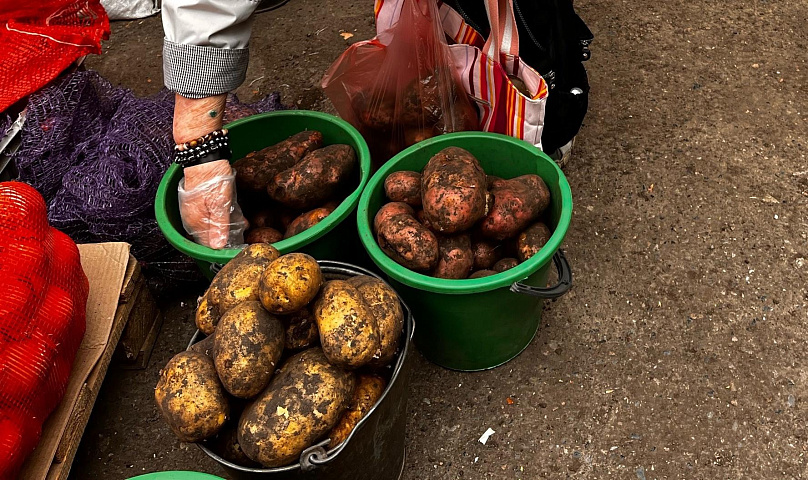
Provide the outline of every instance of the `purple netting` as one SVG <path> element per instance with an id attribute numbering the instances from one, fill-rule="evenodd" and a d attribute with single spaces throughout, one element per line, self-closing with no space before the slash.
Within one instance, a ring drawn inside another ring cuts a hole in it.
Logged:
<path id="1" fill-rule="evenodd" d="M 42 193 L 49 205 L 49 218 L 54 227 L 64 231 L 79 243 L 114 241 L 123 241 L 132 244 L 132 252 L 144 265 L 144 271 L 171 281 L 196 279 L 196 265 L 170 246 L 161 233 L 154 218 L 154 200 L 160 180 L 171 163 L 173 144 L 172 132 L 173 94 L 165 90 L 150 98 L 138 98 L 129 90 L 112 86 L 95 72 L 76 72 L 58 84 L 32 96 L 29 102 L 26 122 L 22 132 L 22 143 L 15 157 L 21 180 L 28 182 Z M 228 109 L 231 115 L 281 109 L 279 95 L 273 94 L 257 104 L 244 107 L 234 95 L 228 101 Z"/>
<path id="2" fill-rule="evenodd" d="M 12 123 L 11 117 L 4 114 L 0 114 L 0 139 L 5 135 Z"/>

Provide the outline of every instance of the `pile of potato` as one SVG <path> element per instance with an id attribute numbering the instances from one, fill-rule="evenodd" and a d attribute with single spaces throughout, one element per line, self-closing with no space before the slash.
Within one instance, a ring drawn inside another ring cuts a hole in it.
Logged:
<path id="1" fill-rule="evenodd" d="M 401 90 L 394 88 L 388 90 L 376 88 L 364 95 L 356 95 L 353 99 L 352 105 L 359 123 L 358 127 L 375 151 L 385 151 L 388 158 L 403 149 L 414 144 L 432 137 L 446 133 L 479 129 L 477 112 L 468 99 L 464 92 L 459 92 L 451 72 L 443 68 L 427 69 L 423 70 Z"/>
<path id="2" fill-rule="evenodd" d="M 552 232 L 540 218 L 550 203 L 550 192 L 542 178 L 535 174 L 524 175 L 508 180 L 486 175 L 478 161 L 471 153 L 459 147 L 448 147 L 432 157 L 422 172 L 400 171 L 390 174 L 384 181 L 385 194 L 391 202 L 381 206 L 374 219 L 374 227 L 379 246 L 393 260 L 409 269 L 439 278 L 452 279 L 478 278 L 496 274 L 512 268 L 536 254 L 550 238 Z"/>
<path id="3" fill-rule="evenodd" d="M 250 226 L 245 235 L 245 240 L 248 244 L 259 243 L 272 243 L 294 236 L 315 225 L 332 213 L 347 195 L 346 188 L 350 186 L 352 175 L 357 165 L 356 153 L 351 146 L 342 144 L 323 146 L 323 135 L 317 131 L 304 131 L 277 144 L 249 154 L 233 164 L 235 170 L 238 198 Z"/>
<path id="4" fill-rule="evenodd" d="M 273 246 L 261 243 L 248 246 L 219 272 L 200 301 L 196 314 L 197 327 L 208 337 L 172 358 L 161 372 L 155 391 L 156 403 L 172 431 L 184 442 L 205 442 L 219 455 L 236 465 L 278 467 L 294 463 L 305 449 L 327 437 L 330 448 L 340 444 L 383 394 L 399 346 L 404 320 L 399 296 L 384 282 L 368 275 L 327 281 L 314 258 L 298 252 L 281 256 Z"/>

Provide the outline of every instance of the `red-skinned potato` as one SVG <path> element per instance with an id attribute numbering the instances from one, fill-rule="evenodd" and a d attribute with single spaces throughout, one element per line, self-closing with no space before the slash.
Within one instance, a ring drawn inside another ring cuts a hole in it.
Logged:
<path id="1" fill-rule="evenodd" d="M 417 271 L 431 271 L 438 263 L 438 242 L 435 234 L 418 222 L 411 207 L 401 202 L 386 204 L 377 213 L 374 222 L 376 228 L 377 240 L 382 250 L 393 260 L 409 269 Z"/>
<path id="2" fill-rule="evenodd" d="M 269 209 L 265 209 L 260 211 L 249 217 L 250 228 L 274 227 L 277 222 L 275 211 Z"/>
<path id="3" fill-rule="evenodd" d="M 470 152 L 458 147 L 447 147 L 431 158 L 424 169 L 422 176 L 422 202 L 425 216 L 435 231 L 444 234 L 450 234 L 467 230 L 486 214 L 486 175 L 476 158 Z"/>
<path id="4" fill-rule="evenodd" d="M 497 274 L 498 272 L 491 270 L 489 270 L 485 269 L 487 270 L 480 270 L 476 271 L 467 278 L 472 279 L 476 279 L 485 277 Z"/>
<path id="5" fill-rule="evenodd" d="M 270 227 L 257 227 L 249 230 L 245 235 L 245 241 L 247 244 L 264 243 L 276 243 L 284 238 L 282 234 L 274 228 Z"/>
<path id="6" fill-rule="evenodd" d="M 543 222 L 536 222 L 520 234 L 517 240 L 517 247 L 519 259 L 523 261 L 527 260 L 540 251 L 550 238 L 552 234 L 548 227 Z"/>
<path id="7" fill-rule="evenodd" d="M 439 278 L 450 279 L 466 279 L 474 266 L 475 260 L 472 250 L 470 238 L 466 233 L 454 236 L 448 237 L 439 237 L 439 258 L 437 266 L 432 272 L 432 276 Z"/>
<path id="8" fill-rule="evenodd" d="M 495 183 L 490 192 L 493 197 L 492 207 L 480 224 L 480 230 L 486 237 L 500 241 L 514 237 L 537 219 L 542 212 L 549 204 L 550 197 L 548 188 L 539 175 L 524 175 L 513 179 Z"/>
<path id="9" fill-rule="evenodd" d="M 403 202 L 411 206 L 416 208 L 421 206 L 421 174 L 414 171 L 398 171 L 390 174 L 385 180 L 384 187 L 387 198 L 394 202 Z"/>
<path id="10" fill-rule="evenodd" d="M 500 177 L 491 175 L 487 175 L 487 189 L 489 190 L 495 186 L 499 186 L 505 180 Z"/>
<path id="11" fill-rule="evenodd" d="M 380 225 L 396 215 L 403 214 L 414 215 L 414 210 L 408 204 L 401 202 L 391 202 L 382 206 L 374 217 L 374 228 L 377 232 Z"/>
<path id="12" fill-rule="evenodd" d="M 330 215 L 333 211 L 333 209 L 321 207 L 302 214 L 293 220 L 289 225 L 283 238 L 290 238 L 316 225 Z"/>
<path id="13" fill-rule="evenodd" d="M 496 262 L 491 269 L 497 272 L 500 273 L 515 267 L 519 264 L 518 260 L 514 258 L 504 258 Z"/>
<path id="14" fill-rule="evenodd" d="M 502 257 L 504 248 L 500 244 L 483 239 L 476 239 L 472 244 L 472 250 L 474 258 L 474 270 L 480 270 L 491 269 L 494 264 Z"/>
<path id="15" fill-rule="evenodd" d="M 306 155 L 302 160 L 291 167 L 275 175 L 267 188 L 270 197 L 281 204 L 298 209 L 309 209 L 324 203 L 327 199 L 333 195 L 341 184 L 350 178 L 350 174 L 357 164 L 355 151 L 350 145 L 335 144 L 316 150 Z"/>
<path id="16" fill-rule="evenodd" d="M 296 164 L 308 153 L 322 146 L 322 133 L 315 131 L 304 131 L 289 138 L 277 144 L 252 153 L 232 164 L 236 172 L 236 181 L 238 189 L 255 193 L 263 191 L 277 173 L 289 168 Z"/>

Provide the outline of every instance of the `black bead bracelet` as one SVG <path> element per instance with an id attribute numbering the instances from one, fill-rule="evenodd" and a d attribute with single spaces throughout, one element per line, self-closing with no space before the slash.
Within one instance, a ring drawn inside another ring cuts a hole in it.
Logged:
<path id="1" fill-rule="evenodd" d="M 174 162 L 184 168 L 223 159 L 231 159 L 231 154 L 228 133 L 226 129 L 217 130 L 197 139 L 181 144 L 175 145 L 175 155 Z"/>

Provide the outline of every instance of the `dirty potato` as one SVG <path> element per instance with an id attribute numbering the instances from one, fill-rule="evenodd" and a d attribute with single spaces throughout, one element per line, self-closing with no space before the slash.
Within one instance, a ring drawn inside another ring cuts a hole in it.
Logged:
<path id="1" fill-rule="evenodd" d="M 397 171 L 388 175 L 384 182 L 384 188 L 387 198 L 394 202 L 403 202 L 413 207 L 420 207 L 422 203 L 421 196 L 421 173 L 413 171 Z"/>
<path id="2" fill-rule="evenodd" d="M 314 258 L 306 254 L 298 253 L 292 253 L 280 257 L 267 267 L 260 279 L 259 297 L 262 304 L 270 313 L 284 315 L 296 312 L 311 302 L 317 294 L 323 283 L 323 277 L 319 266 Z"/>
<path id="3" fill-rule="evenodd" d="M 333 212 L 333 208 L 321 207 L 302 214 L 294 219 L 289 225 L 284 235 L 284 238 L 290 238 L 314 226 L 329 216 Z"/>
<path id="4" fill-rule="evenodd" d="M 344 412 L 336 426 L 329 434 L 330 443 L 328 448 L 333 448 L 345 441 L 362 418 L 364 418 L 380 399 L 386 387 L 386 382 L 381 376 L 364 374 L 358 376 L 357 383 L 353 396 L 346 411 Z"/>
<path id="5" fill-rule="evenodd" d="M 439 258 L 438 263 L 432 273 L 433 277 L 448 279 L 466 279 L 474 266 L 475 260 L 469 235 L 465 234 L 460 234 L 453 236 L 442 236 L 438 238 L 439 244 Z"/>
<path id="6" fill-rule="evenodd" d="M 260 465 L 250 459 L 245 453 L 238 442 L 237 429 L 235 426 L 229 426 L 222 431 L 211 444 L 211 449 L 222 458 L 237 465 L 245 467 L 255 467 Z"/>
<path id="7" fill-rule="evenodd" d="M 258 300 L 260 278 L 265 269 L 275 260 L 279 257 L 279 251 L 269 244 L 260 243 L 247 246 L 220 270 L 214 278 L 207 292 L 208 301 L 218 314 L 222 315 L 241 302 Z"/>
<path id="8" fill-rule="evenodd" d="M 309 308 L 305 307 L 292 314 L 282 317 L 285 327 L 285 349 L 290 350 L 299 350 L 309 348 L 315 346 L 319 341 L 319 334 L 315 320 Z"/>
<path id="9" fill-rule="evenodd" d="M 323 352 L 332 364 L 347 368 L 358 368 L 369 363 L 377 353 L 380 347 L 379 332 L 375 316 L 356 287 L 343 280 L 330 280 L 324 284 L 321 292 L 314 304 L 313 313 L 317 323 Z"/>
<path id="10" fill-rule="evenodd" d="M 537 222 L 521 233 L 517 239 L 518 256 L 521 261 L 525 261 L 540 251 L 550 238 L 552 234 L 549 228 L 543 222 Z"/>
<path id="11" fill-rule="evenodd" d="M 205 334 L 210 336 L 215 330 L 216 324 L 218 323 L 220 316 L 218 311 L 218 307 L 210 302 L 207 291 L 200 299 L 195 314 L 195 321 L 197 328 Z"/>
<path id="12" fill-rule="evenodd" d="M 248 217 L 249 224 L 250 228 L 274 227 L 278 223 L 277 212 L 273 209 L 264 209 Z"/>
<path id="13" fill-rule="evenodd" d="M 489 269 L 502 257 L 504 248 L 496 243 L 482 239 L 476 239 L 472 244 L 472 248 L 474 259 L 474 270 Z"/>
<path id="14" fill-rule="evenodd" d="M 438 261 L 438 242 L 435 234 L 424 226 L 414 217 L 412 208 L 401 202 L 385 204 L 379 211 L 374 219 L 378 243 L 381 249 L 393 260 L 409 269 L 417 271 L 429 271 L 434 268 Z"/>
<path id="15" fill-rule="evenodd" d="M 519 264 L 518 260 L 514 258 L 503 258 L 495 263 L 492 268 L 492 269 L 498 273 L 508 270 L 515 267 Z"/>
<path id="16" fill-rule="evenodd" d="M 496 186 L 497 186 L 501 185 L 504 180 L 500 177 L 492 175 L 487 175 L 487 189 L 489 190 Z"/>
<path id="17" fill-rule="evenodd" d="M 430 224 L 438 233 L 449 234 L 465 231 L 486 215 L 487 182 L 485 173 L 476 158 L 470 152 L 458 147 L 447 147 L 431 158 L 424 169 L 422 176 L 422 201 L 424 213 Z"/>
<path id="18" fill-rule="evenodd" d="M 388 365 L 394 357 L 398 349 L 404 323 L 404 315 L 400 300 L 395 291 L 386 283 L 380 279 L 364 275 L 358 275 L 346 280 L 357 289 L 365 303 L 371 310 L 375 319 L 379 334 L 380 349 L 371 362 L 371 366 L 380 367 Z"/>
<path id="19" fill-rule="evenodd" d="M 283 239 L 283 234 L 274 228 L 270 227 L 259 227 L 255 228 L 251 228 L 245 235 L 245 243 L 250 244 L 265 243 L 270 244 L 275 243 Z"/>
<path id="20" fill-rule="evenodd" d="M 187 349 L 190 351 L 204 354 L 212 359 L 213 355 L 214 335 L 210 335 L 192 345 Z"/>
<path id="21" fill-rule="evenodd" d="M 219 380 L 213 361 L 206 355 L 196 352 L 185 351 L 175 355 L 161 371 L 159 380 L 155 389 L 155 399 L 158 407 L 170 428 L 182 442 L 197 442 L 213 436 L 221 430 L 228 418 L 230 410 L 226 393 Z"/>
<path id="22" fill-rule="evenodd" d="M 236 182 L 238 190 L 253 193 L 264 192 L 275 175 L 280 172 L 291 167 L 301 160 L 308 153 L 321 147 L 323 139 L 321 133 L 316 131 L 304 131 L 289 138 L 277 144 L 252 153 L 232 164 L 236 172 Z"/>
<path id="23" fill-rule="evenodd" d="M 311 209 L 323 203 L 332 196 L 343 182 L 349 179 L 351 173 L 357 165 L 356 154 L 352 146 L 337 144 L 318 149 L 306 155 L 302 160 L 291 167 L 275 175 L 267 189 L 271 198 L 282 204 L 292 208 L 301 209 Z"/>
<path id="24" fill-rule="evenodd" d="M 264 392 L 246 408 L 241 417 L 238 428 L 238 442 L 247 456 L 267 467 L 277 467 L 287 465 L 297 460 L 302 452 L 327 433 L 336 425 L 352 397 L 356 382 L 355 375 L 330 364 L 320 348 L 313 348 L 290 357 Z"/>
<path id="25" fill-rule="evenodd" d="M 500 182 L 491 189 L 490 193 L 493 197 L 492 207 L 480 224 L 481 233 L 489 238 L 500 241 L 514 237 L 536 220 L 549 204 L 550 198 L 549 190 L 543 180 L 537 175 L 525 175 Z"/>
<path id="26" fill-rule="evenodd" d="M 216 369 L 224 387 L 233 396 L 244 399 L 252 398 L 261 392 L 268 384 L 277 367 L 283 351 L 285 342 L 285 329 L 280 320 L 266 311 L 257 300 L 240 303 L 223 315 L 216 329 L 214 344 L 214 360 Z"/>
<path id="27" fill-rule="evenodd" d="M 414 211 L 412 207 L 402 202 L 391 202 L 384 205 L 379 209 L 374 218 L 374 230 L 378 231 L 381 224 L 389 220 L 393 217 L 401 214 L 414 215 Z"/>
<path id="28" fill-rule="evenodd" d="M 476 279 L 485 277 L 497 274 L 498 272 L 491 270 L 486 270 L 488 269 L 484 270 L 479 270 L 472 273 L 468 278 L 471 279 Z"/>

